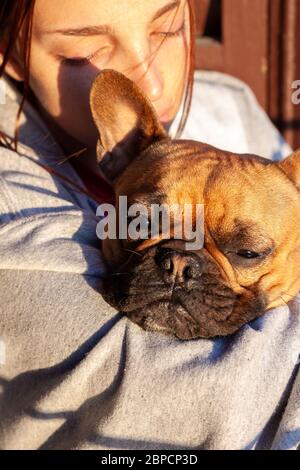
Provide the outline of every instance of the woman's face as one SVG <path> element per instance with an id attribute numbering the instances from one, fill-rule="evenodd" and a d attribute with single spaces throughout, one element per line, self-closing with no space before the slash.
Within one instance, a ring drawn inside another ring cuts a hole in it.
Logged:
<path id="1" fill-rule="evenodd" d="M 107 68 L 114 69 L 123 73 L 137 83 L 149 97 L 166 128 L 175 116 L 183 95 L 188 53 L 187 47 L 188 35 L 188 8 L 185 0 L 173 1 L 167 0 L 36 0 L 33 23 L 30 75 L 30 85 L 43 110 L 50 119 L 70 137 L 89 147 L 94 147 L 97 137 L 97 132 L 92 120 L 89 108 L 89 93 L 92 81 L 100 70 Z"/>

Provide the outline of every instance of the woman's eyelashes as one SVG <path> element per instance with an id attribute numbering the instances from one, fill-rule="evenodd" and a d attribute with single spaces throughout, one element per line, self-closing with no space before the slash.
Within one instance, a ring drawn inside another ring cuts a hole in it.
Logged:
<path id="1" fill-rule="evenodd" d="M 152 34 L 164 37 L 177 37 L 181 36 L 182 33 L 185 32 L 185 22 L 183 22 L 179 29 L 178 29 L 174 31 L 168 30 L 170 31 L 164 32 L 159 32 L 159 31 Z"/>
<path id="2" fill-rule="evenodd" d="M 79 58 L 70 58 L 62 57 L 60 56 L 59 60 L 62 65 L 73 66 L 82 66 L 90 64 L 91 61 L 102 54 L 103 55 L 107 49 L 108 48 L 101 48 L 101 49 L 96 51 L 96 52 L 89 55 L 85 57 Z"/>
<path id="3" fill-rule="evenodd" d="M 95 52 L 85 57 L 74 58 L 70 58 L 59 56 L 60 63 L 64 65 L 73 67 L 74 66 L 84 66 L 90 64 L 92 60 L 108 52 L 108 48 L 101 48 Z M 173 31 L 169 30 L 170 31 L 159 31 L 152 33 L 152 35 L 165 38 L 165 39 L 169 38 L 173 38 L 180 37 L 185 31 L 185 22 L 183 22 L 181 26 L 177 30 Z"/>

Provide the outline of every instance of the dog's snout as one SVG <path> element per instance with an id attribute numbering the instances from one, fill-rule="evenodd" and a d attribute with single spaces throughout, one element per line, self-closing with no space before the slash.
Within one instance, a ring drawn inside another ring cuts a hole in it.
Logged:
<path id="1" fill-rule="evenodd" d="M 198 261 L 192 256 L 188 254 L 176 251 L 162 248 L 158 253 L 156 257 L 156 262 L 163 274 L 166 280 L 170 282 L 186 282 L 190 279 L 199 277 L 200 273 L 200 265 Z"/>

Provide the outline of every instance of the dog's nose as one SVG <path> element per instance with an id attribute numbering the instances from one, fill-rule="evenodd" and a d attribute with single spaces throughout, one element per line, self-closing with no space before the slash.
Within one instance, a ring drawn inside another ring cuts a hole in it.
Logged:
<path id="1" fill-rule="evenodd" d="M 156 254 L 156 262 L 162 271 L 166 279 L 170 282 L 186 282 L 190 279 L 194 278 L 199 277 L 200 271 L 200 265 L 198 261 L 192 256 L 186 253 L 182 253 L 165 248 L 163 248 Z"/>

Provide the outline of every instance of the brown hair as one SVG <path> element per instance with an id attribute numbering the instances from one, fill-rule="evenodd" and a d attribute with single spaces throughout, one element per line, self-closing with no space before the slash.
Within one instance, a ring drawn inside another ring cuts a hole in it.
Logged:
<path id="1" fill-rule="evenodd" d="M 14 147 L 17 151 L 18 135 L 19 128 L 18 124 L 21 113 L 27 96 L 29 91 L 29 72 L 31 35 L 33 12 L 35 0 L 18 0 L 18 2 L 7 0 L 2 0 L 0 3 L 0 41 L 4 42 L 6 45 L 3 56 L 3 60 L 0 66 L 0 79 L 4 73 L 6 64 L 8 61 L 11 55 L 22 27 L 24 26 L 24 32 L 25 44 L 23 44 L 22 53 L 22 57 L 25 73 L 24 81 L 22 86 L 23 90 L 21 103 L 17 114 L 13 147 L 4 133 L 0 131 L 0 144 L 10 148 Z"/>
<path id="2" fill-rule="evenodd" d="M 0 41 L 6 45 L 3 56 L 3 60 L 0 66 L 0 80 L 4 73 L 6 64 L 9 60 L 18 38 L 21 31 L 24 35 L 24 40 L 22 46 L 22 60 L 25 74 L 24 81 L 20 85 L 22 94 L 22 98 L 16 118 L 15 132 L 12 143 L 8 138 L 0 129 L 0 145 L 11 149 L 17 151 L 18 144 L 19 122 L 20 116 L 25 102 L 30 91 L 29 86 L 29 80 L 30 72 L 29 68 L 30 60 L 30 52 L 32 28 L 32 23 L 35 0 L 20 0 L 16 1 L 6 0 L 0 0 Z M 189 61 L 187 75 L 187 82 L 183 105 L 183 110 L 176 134 L 176 138 L 180 137 L 186 123 L 190 108 L 192 96 L 195 58 L 195 17 L 193 0 L 187 0 L 189 11 L 190 33 L 190 42 Z M 53 173 L 60 174 L 49 168 L 46 168 Z"/>

